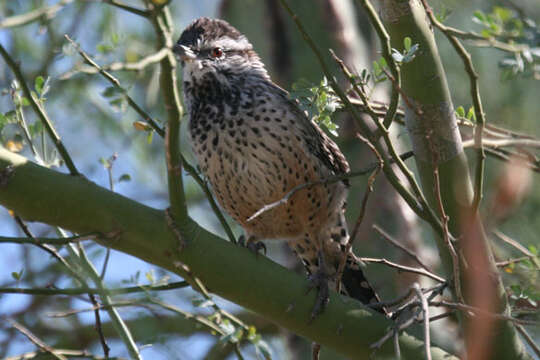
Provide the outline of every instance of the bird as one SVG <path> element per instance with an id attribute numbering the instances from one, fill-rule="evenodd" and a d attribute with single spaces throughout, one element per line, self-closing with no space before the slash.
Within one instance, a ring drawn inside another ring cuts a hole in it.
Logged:
<path id="1" fill-rule="evenodd" d="M 341 280 L 341 292 L 366 304 L 381 301 L 361 270 L 361 262 L 347 246 L 349 236 L 345 215 L 348 180 L 326 182 L 329 177 L 348 173 L 350 169 L 348 162 L 334 141 L 289 97 L 288 93 L 272 81 L 264 64 L 245 35 L 224 20 L 204 17 L 195 20 L 185 28 L 173 49 L 182 66 L 182 84 L 184 103 L 188 117 L 188 132 L 194 155 L 202 173 L 211 185 L 212 192 L 222 208 L 243 228 L 248 246 L 258 252 L 260 240 L 283 239 L 302 262 L 308 274 L 312 287 L 317 289 L 316 301 L 312 311 L 312 318 L 321 313 L 329 301 L 329 288 L 336 286 L 338 267 L 342 259 L 347 257 Z M 262 208 L 281 199 L 296 187 L 307 183 L 317 183 L 294 192 L 287 201 L 253 217 Z"/>

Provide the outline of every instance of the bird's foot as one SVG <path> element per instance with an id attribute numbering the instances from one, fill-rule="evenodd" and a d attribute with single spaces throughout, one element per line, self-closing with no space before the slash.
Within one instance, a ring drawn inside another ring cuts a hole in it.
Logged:
<path id="1" fill-rule="evenodd" d="M 238 244 L 245 247 L 256 254 L 257 255 L 259 254 L 262 249 L 264 253 L 264 255 L 266 255 L 267 249 L 265 244 L 261 241 L 257 241 L 255 237 L 249 237 L 246 241 L 246 237 L 245 235 L 241 235 L 238 240 Z"/>
<path id="2" fill-rule="evenodd" d="M 312 310 L 311 316 L 311 320 L 313 320 L 324 311 L 325 308 L 329 301 L 329 277 L 324 269 L 319 268 L 315 273 L 309 276 L 310 285 L 307 292 L 309 292 L 316 287 L 317 291 L 317 294 L 315 303 Z"/>

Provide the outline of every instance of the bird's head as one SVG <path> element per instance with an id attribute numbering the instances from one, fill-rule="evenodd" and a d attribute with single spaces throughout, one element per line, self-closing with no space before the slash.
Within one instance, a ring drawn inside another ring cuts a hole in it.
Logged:
<path id="1" fill-rule="evenodd" d="M 183 68 L 184 80 L 196 80 L 211 72 L 214 76 L 230 81 L 232 77 L 251 75 L 256 75 L 268 78 L 264 65 L 246 37 L 224 20 L 214 19 L 203 17 L 192 22 L 182 33 L 173 50 L 180 60 Z"/>

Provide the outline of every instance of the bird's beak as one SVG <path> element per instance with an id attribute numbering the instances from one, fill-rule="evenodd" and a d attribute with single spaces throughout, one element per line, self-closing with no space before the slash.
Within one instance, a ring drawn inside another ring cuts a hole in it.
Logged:
<path id="1" fill-rule="evenodd" d="M 177 44 L 173 47 L 173 51 L 181 61 L 183 61 L 187 62 L 192 61 L 196 58 L 196 54 L 188 47 L 183 45 Z"/>

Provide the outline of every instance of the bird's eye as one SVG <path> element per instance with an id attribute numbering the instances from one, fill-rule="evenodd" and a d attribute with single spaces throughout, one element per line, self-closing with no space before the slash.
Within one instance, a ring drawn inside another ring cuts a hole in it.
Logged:
<path id="1" fill-rule="evenodd" d="M 217 47 L 211 50 L 210 55 L 214 58 L 220 58 L 223 54 L 223 50 L 221 48 Z"/>

